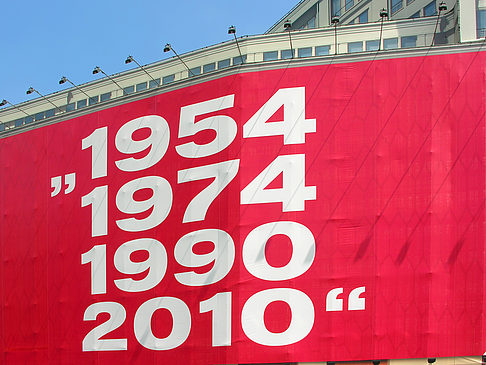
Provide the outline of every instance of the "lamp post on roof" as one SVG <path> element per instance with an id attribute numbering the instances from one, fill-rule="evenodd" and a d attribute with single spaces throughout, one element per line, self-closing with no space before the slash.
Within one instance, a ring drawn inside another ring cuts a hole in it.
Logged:
<path id="1" fill-rule="evenodd" d="M 101 73 L 115 84 L 119 89 L 123 91 L 123 88 L 112 78 L 108 75 L 98 66 L 97 66 L 93 69 L 92 74 L 96 74 Z"/>
<path id="2" fill-rule="evenodd" d="M 294 54 L 292 42 L 291 35 L 291 31 L 292 23 L 287 19 L 284 23 L 284 27 L 285 31 L 288 31 L 290 45 L 291 53 L 291 58 L 294 58 Z"/>
<path id="3" fill-rule="evenodd" d="M 331 20 L 331 24 L 333 24 L 335 29 L 335 53 L 337 56 L 338 52 L 337 35 L 337 25 L 339 24 L 340 20 L 338 16 L 336 15 L 334 15 Z"/>
<path id="4" fill-rule="evenodd" d="M 90 98 L 89 95 L 80 88 L 66 77 L 64 76 L 63 75 L 59 81 L 60 86 L 61 85 L 67 82 L 68 82 L 74 87 L 82 93 L 89 98 Z"/>
<path id="5" fill-rule="evenodd" d="M 379 15 L 381 19 L 380 32 L 379 45 L 378 50 L 381 50 L 382 35 L 383 29 L 384 18 L 387 17 L 388 17 L 388 13 L 386 9 L 382 8 L 380 11 Z"/>
<path id="6" fill-rule="evenodd" d="M 0 102 L 0 106 L 4 106 L 8 104 L 14 108 L 20 111 L 26 115 L 27 116 L 29 116 L 29 114 L 27 113 L 22 109 L 16 105 L 13 104 L 8 101 L 9 100 L 4 99 Z"/>
<path id="7" fill-rule="evenodd" d="M 233 34 L 235 40 L 240 56 L 241 63 L 245 63 L 244 62 L 241 50 L 236 36 L 236 27 L 233 25 L 228 28 L 228 34 Z"/>
<path id="8" fill-rule="evenodd" d="M 133 62 L 143 71 L 159 86 L 159 82 L 152 77 L 146 70 L 146 69 L 139 64 L 134 58 L 134 57 L 130 55 L 126 58 L 125 63 L 125 64 L 129 64 L 129 63 Z"/>
<path id="9" fill-rule="evenodd" d="M 186 64 L 178 54 L 172 47 L 168 42 L 164 47 L 163 52 L 164 50 L 164 53 L 168 52 L 172 50 L 177 58 L 178 58 L 181 63 L 185 66 L 189 73 L 189 76 L 195 76 Z"/>
<path id="10" fill-rule="evenodd" d="M 445 2 L 444 3 L 443 1 L 439 3 L 438 9 L 439 11 L 437 16 L 437 20 L 435 26 L 433 37 L 431 45 L 432 47 L 435 43 L 436 34 L 438 26 L 438 25 L 440 18 L 442 12 L 447 10 L 447 6 Z"/>
<path id="11" fill-rule="evenodd" d="M 35 92 L 36 93 L 42 98 L 48 102 L 55 107 L 56 110 L 60 111 L 60 108 L 55 104 L 38 91 L 32 87 L 29 87 L 29 88 L 26 92 L 27 95 L 29 95 Z"/>

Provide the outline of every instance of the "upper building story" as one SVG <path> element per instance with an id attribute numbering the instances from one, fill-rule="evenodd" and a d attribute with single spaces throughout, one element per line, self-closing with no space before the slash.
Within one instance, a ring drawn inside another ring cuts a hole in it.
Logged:
<path id="1" fill-rule="evenodd" d="M 282 67 L 282 62 L 288 67 L 336 62 L 347 62 L 390 57 L 403 57 L 415 54 L 446 53 L 451 51 L 449 47 L 460 44 L 478 46 L 486 34 L 486 0 L 447 0 L 443 3 L 426 0 L 302 0 L 263 35 L 236 37 L 230 41 L 196 50 L 161 61 L 79 85 L 15 105 L 8 103 L 8 95 L 0 97 L 3 107 L 0 111 L 0 137 L 21 132 L 41 125 L 50 124 L 114 105 L 123 103 L 234 73 Z M 331 22 L 333 18 L 339 18 L 339 22 Z M 385 12 L 387 16 L 379 16 Z"/>

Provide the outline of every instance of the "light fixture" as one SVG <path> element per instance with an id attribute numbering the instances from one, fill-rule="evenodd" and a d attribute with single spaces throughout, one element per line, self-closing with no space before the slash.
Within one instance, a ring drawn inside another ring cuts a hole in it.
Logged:
<path id="1" fill-rule="evenodd" d="M 437 15 L 437 18 L 434 31 L 433 36 L 432 42 L 430 46 L 432 47 L 435 44 L 436 34 L 438 26 L 438 25 L 442 11 L 446 11 L 447 10 L 447 6 L 445 2 L 444 3 L 443 1 L 439 3 L 439 8 L 438 6 L 439 11 Z"/>
<path id="2" fill-rule="evenodd" d="M 63 75 L 59 81 L 60 86 L 61 85 L 67 82 L 68 82 L 74 87 L 82 93 L 87 97 L 90 98 L 90 96 L 75 84 L 66 77 L 64 76 Z"/>
<path id="3" fill-rule="evenodd" d="M 331 19 L 331 23 L 334 25 L 335 31 L 335 53 L 337 56 L 338 52 L 337 33 L 337 26 L 340 20 L 338 16 L 334 15 Z"/>
<path id="4" fill-rule="evenodd" d="M 26 92 L 27 95 L 31 94 L 35 92 L 36 93 L 42 98 L 55 107 L 55 109 L 60 111 L 60 108 L 50 100 L 47 98 L 42 94 L 38 91 L 32 87 L 29 87 L 29 88 Z"/>
<path id="5" fill-rule="evenodd" d="M 379 44 L 378 51 L 382 50 L 381 49 L 382 37 L 383 30 L 383 26 L 384 18 L 387 17 L 388 17 L 388 13 L 386 9 L 384 8 L 383 7 L 380 11 L 379 15 L 381 19 L 380 31 Z"/>
<path id="6" fill-rule="evenodd" d="M 164 52 L 168 52 L 172 50 L 181 63 L 185 66 L 189 73 L 189 76 L 195 76 L 186 64 L 178 54 L 172 47 L 168 42 L 163 49 Z"/>
<path id="7" fill-rule="evenodd" d="M 241 51 L 236 35 L 236 27 L 233 25 L 231 25 L 228 29 L 228 34 L 233 34 L 235 40 L 240 56 L 241 63 L 243 64 L 244 62 Z"/>
<path id="8" fill-rule="evenodd" d="M 289 19 L 284 22 L 284 28 L 287 32 L 288 31 L 290 45 L 291 53 L 291 58 L 295 57 L 294 56 L 294 53 L 291 36 L 291 28 L 292 24 Z"/>
<path id="9" fill-rule="evenodd" d="M 17 106 L 9 102 L 8 100 L 4 99 L 0 102 L 0 106 L 6 106 L 4 105 L 8 104 L 12 107 L 20 111 L 26 115 L 27 116 L 29 116 L 29 114 L 24 111 L 24 110 Z"/>
<path id="10" fill-rule="evenodd" d="M 428 364 L 432 364 L 436 362 L 436 358 L 428 358 L 427 360 Z"/>
<path id="11" fill-rule="evenodd" d="M 125 62 L 125 64 L 129 64 L 129 63 L 133 62 L 155 82 L 157 86 L 160 86 L 158 81 L 153 78 L 145 69 L 145 68 L 140 65 L 130 54 L 126 59 Z"/>
<path id="12" fill-rule="evenodd" d="M 123 88 L 112 78 L 108 75 L 98 66 L 97 66 L 93 69 L 92 74 L 96 74 L 101 73 L 106 77 L 112 81 L 119 89 L 123 91 Z"/>

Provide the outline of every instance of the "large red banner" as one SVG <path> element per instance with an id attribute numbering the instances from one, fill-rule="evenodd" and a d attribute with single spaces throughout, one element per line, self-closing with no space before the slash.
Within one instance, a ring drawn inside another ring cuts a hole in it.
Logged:
<path id="1" fill-rule="evenodd" d="M 478 355 L 486 351 L 485 324 L 485 76 L 486 54 L 481 52 L 271 70 L 233 75 L 103 110 L 0 140 L 0 244 L 0 359 L 2 364 L 223 364 L 298 361 L 330 361 Z"/>

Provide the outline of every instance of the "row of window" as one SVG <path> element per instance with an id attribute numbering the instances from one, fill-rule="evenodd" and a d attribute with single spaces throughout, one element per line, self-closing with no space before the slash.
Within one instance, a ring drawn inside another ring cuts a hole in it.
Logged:
<path id="1" fill-rule="evenodd" d="M 217 69 L 223 69 L 232 65 L 238 65 L 246 62 L 246 54 L 241 57 L 240 56 L 219 61 L 190 69 L 190 76 L 194 76 L 213 71 Z M 159 78 L 133 85 L 123 88 L 123 96 L 146 90 L 155 88 L 161 85 L 165 85 L 171 83 L 175 80 L 175 74 L 162 77 L 162 80 Z M 69 112 L 99 103 L 111 99 L 111 92 L 106 93 L 64 105 L 59 108 L 58 112 Z M 14 126 L 18 127 L 25 124 L 29 124 L 35 121 L 40 121 L 47 118 L 53 117 L 56 113 L 56 109 L 51 109 L 18 119 L 13 122 Z M 4 131 L 6 126 L 2 123 L 0 123 L 0 131 Z"/>
<path id="2" fill-rule="evenodd" d="M 15 127 L 18 127 L 25 124 L 29 124 L 35 121 L 40 121 L 47 118 L 53 117 L 56 113 L 69 112 L 79 109 L 99 103 L 111 99 L 111 92 L 110 92 L 84 99 L 55 108 L 40 112 L 33 115 L 28 116 L 14 120 L 13 123 Z M 0 123 L 0 131 L 5 131 L 5 125 Z"/>
<path id="3" fill-rule="evenodd" d="M 263 53 L 263 61 L 274 61 L 280 59 L 289 59 L 295 57 L 297 51 L 297 58 L 313 57 L 313 47 L 306 47 L 292 50 L 288 49 L 279 51 L 269 51 Z M 412 48 L 417 46 L 417 36 L 405 36 L 398 38 L 389 38 L 383 39 L 383 49 L 386 50 L 401 48 Z M 370 40 L 365 42 L 361 41 L 347 43 L 347 49 L 348 53 L 362 52 L 363 50 L 370 51 L 375 51 L 379 49 L 379 40 Z M 330 45 L 320 46 L 315 47 L 315 56 L 322 56 L 329 55 L 330 51 Z"/>
<path id="4" fill-rule="evenodd" d="M 416 47 L 417 43 L 417 36 L 405 36 L 400 38 L 400 48 L 411 48 Z M 388 38 L 383 40 L 383 49 L 386 50 L 395 49 L 399 48 L 399 38 Z M 363 51 L 363 42 L 361 41 L 359 42 L 352 42 L 348 43 L 348 53 L 354 53 Z M 365 51 L 375 51 L 379 49 L 380 41 L 378 40 L 371 40 L 365 42 Z"/>

